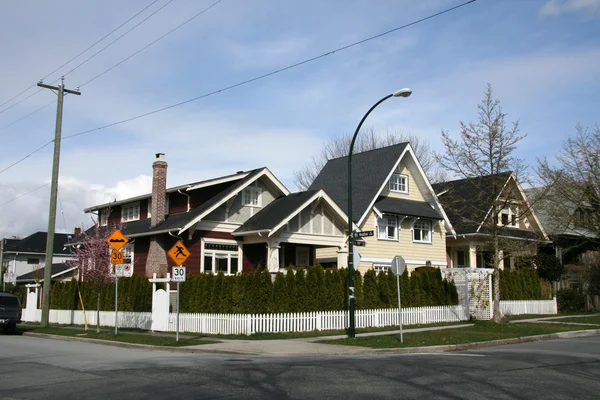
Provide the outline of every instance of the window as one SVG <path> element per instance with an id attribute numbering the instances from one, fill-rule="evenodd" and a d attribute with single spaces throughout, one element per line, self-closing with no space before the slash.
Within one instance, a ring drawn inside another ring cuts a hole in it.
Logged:
<path id="1" fill-rule="evenodd" d="M 393 192 L 408 193 L 408 177 L 405 175 L 398 174 L 394 173 L 390 179 L 389 184 L 389 190 Z"/>
<path id="2" fill-rule="evenodd" d="M 242 198 L 242 205 L 247 206 L 261 207 L 261 198 L 260 194 L 261 190 L 257 187 L 248 187 L 243 191 Z"/>
<path id="3" fill-rule="evenodd" d="M 100 223 L 99 221 L 100 226 L 107 226 L 108 224 L 108 222 L 109 210 L 107 209 L 105 210 L 100 211 Z"/>
<path id="4" fill-rule="evenodd" d="M 40 263 L 39 258 L 27 258 L 27 264 L 31 265 L 35 264 L 39 264 Z"/>
<path id="5" fill-rule="evenodd" d="M 124 264 L 129 264 L 133 265 L 134 253 L 134 246 L 133 244 L 129 244 L 125 246 L 124 246 L 122 250 L 124 254 Z"/>
<path id="6" fill-rule="evenodd" d="M 131 204 L 122 206 L 122 219 L 121 217 L 122 222 L 132 221 L 139 220 L 140 216 L 140 207 L 139 203 L 134 203 L 136 204 Z"/>
<path id="7" fill-rule="evenodd" d="M 417 220 L 413 226 L 413 242 L 420 242 L 431 243 L 431 221 L 427 220 Z"/>
<path id="8" fill-rule="evenodd" d="M 397 240 L 398 236 L 397 237 L 398 225 L 398 221 L 396 216 L 382 216 L 384 217 L 378 220 L 378 238 L 380 239 L 393 240 Z"/>
<path id="9" fill-rule="evenodd" d="M 466 266 L 465 259 L 465 252 L 461 250 L 457 251 L 457 267 L 464 267 Z"/>
<path id="10" fill-rule="evenodd" d="M 239 262 L 238 245 L 215 243 L 204 243 L 204 254 L 203 259 L 202 272 L 217 274 L 221 272 L 227 275 L 239 272 Z"/>
<path id="11" fill-rule="evenodd" d="M 508 207 L 503 209 L 502 208 L 500 215 L 500 225 L 505 226 L 510 226 L 514 227 L 517 226 L 517 216 L 515 211 Z"/>
<path id="12" fill-rule="evenodd" d="M 309 266 L 309 257 L 310 249 L 307 247 L 296 247 L 296 266 Z"/>

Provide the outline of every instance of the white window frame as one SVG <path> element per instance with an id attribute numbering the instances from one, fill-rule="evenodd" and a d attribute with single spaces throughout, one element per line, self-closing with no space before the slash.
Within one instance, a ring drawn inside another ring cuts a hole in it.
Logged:
<path id="1" fill-rule="evenodd" d="M 140 219 L 140 204 L 141 203 L 137 202 L 135 203 L 131 203 L 121 206 L 121 222 L 123 222 L 136 221 Z M 129 213 L 128 209 L 129 210 L 133 210 L 130 218 L 126 213 L 126 209 L 128 215 Z"/>
<path id="2" fill-rule="evenodd" d="M 224 256 L 227 258 L 227 272 L 223 271 L 225 275 L 233 275 L 242 272 L 242 268 L 243 258 L 240 246 L 238 242 L 229 240 L 209 239 L 202 239 L 202 252 L 200 270 L 201 273 L 210 273 L 217 275 L 220 271 L 217 270 L 216 261 Z M 217 244 L 235 246 L 239 249 L 237 251 L 225 250 L 220 250 L 206 249 L 206 244 Z M 205 271 L 205 257 L 209 257 L 210 255 L 212 264 L 211 271 Z M 232 271 L 232 259 L 237 259 L 237 270 Z"/>
<path id="3" fill-rule="evenodd" d="M 108 224 L 108 222 L 109 210 L 107 209 L 103 210 L 100 210 L 99 213 L 99 226 L 107 226 Z"/>
<path id="4" fill-rule="evenodd" d="M 509 206 L 507 206 L 502 209 L 499 214 L 498 223 L 499 226 L 508 227 L 518 227 L 518 221 L 517 217 L 518 209 L 517 207 L 517 211 L 513 211 L 513 209 Z M 507 217 L 507 222 L 506 225 L 503 221 L 503 216 L 506 215 Z"/>
<path id="5" fill-rule="evenodd" d="M 242 191 L 242 205 L 252 207 L 262 207 L 262 195 L 261 197 L 262 192 L 260 187 L 254 186 L 249 186 Z M 249 198 L 246 197 L 249 196 Z"/>
<path id="6" fill-rule="evenodd" d="M 409 193 L 409 183 L 408 176 L 403 174 L 393 173 L 389 181 L 388 187 L 390 192 L 401 193 Z"/>
<path id="7" fill-rule="evenodd" d="M 418 243 L 432 243 L 432 237 L 433 225 L 431 220 L 425 219 L 418 219 L 413 223 L 412 232 L 413 242 Z M 420 239 L 416 239 L 415 235 L 418 230 L 420 233 Z M 427 238 L 423 240 L 423 232 L 427 232 Z M 429 229 L 424 229 L 423 224 L 427 224 Z"/>
<path id="8" fill-rule="evenodd" d="M 378 219 L 377 226 L 378 236 L 378 240 L 385 240 L 398 241 L 398 237 L 399 237 L 398 233 L 399 229 L 398 217 L 394 215 L 389 215 L 383 214 L 382 218 Z M 388 228 L 393 226 L 394 228 L 394 236 L 390 238 Z M 393 220 L 394 224 L 390 224 Z"/>

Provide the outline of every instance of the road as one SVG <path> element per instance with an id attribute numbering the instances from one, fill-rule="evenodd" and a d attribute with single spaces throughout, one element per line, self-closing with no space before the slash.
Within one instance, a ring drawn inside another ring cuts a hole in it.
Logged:
<path id="1" fill-rule="evenodd" d="M 1 335 L 0 340 L 0 399 L 244 399 L 530 399 L 598 399 L 600 391 L 600 336 L 554 340 L 452 353 L 347 357 L 253 357 L 229 355 L 195 354 L 122 348 L 81 342 L 46 339 L 27 336 L 13 336 Z"/>

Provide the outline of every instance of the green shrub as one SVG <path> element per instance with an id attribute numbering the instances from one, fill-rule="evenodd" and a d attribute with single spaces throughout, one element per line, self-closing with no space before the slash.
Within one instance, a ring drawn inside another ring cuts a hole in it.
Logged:
<path id="1" fill-rule="evenodd" d="M 578 312 L 585 311 L 585 295 L 582 290 L 576 289 L 562 289 L 557 291 L 557 304 L 559 312 Z"/>

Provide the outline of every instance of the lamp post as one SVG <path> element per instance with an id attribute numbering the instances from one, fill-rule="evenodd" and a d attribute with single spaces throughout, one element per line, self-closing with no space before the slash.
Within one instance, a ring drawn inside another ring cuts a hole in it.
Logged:
<path id="1" fill-rule="evenodd" d="M 353 223 L 352 198 L 352 157 L 355 141 L 358 134 L 363 123 L 371 112 L 380 104 L 391 97 L 408 97 L 412 94 L 412 90 L 408 88 L 404 88 L 386 96 L 373 105 L 363 117 L 357 127 L 351 141 L 348 158 L 348 208 L 348 273 L 349 295 L 349 319 L 348 338 L 355 338 L 355 309 L 354 282 L 353 237 L 353 231 L 352 227 Z"/>

